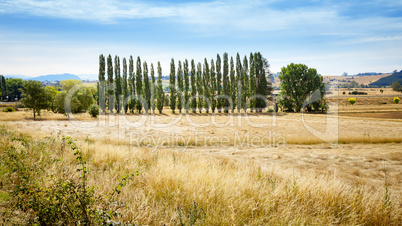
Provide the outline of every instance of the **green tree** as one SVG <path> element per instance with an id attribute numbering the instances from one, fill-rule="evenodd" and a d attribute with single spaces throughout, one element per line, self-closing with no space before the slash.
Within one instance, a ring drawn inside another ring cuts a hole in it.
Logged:
<path id="1" fill-rule="evenodd" d="M 134 112 L 136 105 L 135 97 L 136 95 L 135 77 L 134 70 L 134 65 L 133 58 L 130 54 L 129 65 L 129 76 L 128 81 L 129 79 L 129 93 L 130 97 L 129 106 L 132 114 Z"/>
<path id="2" fill-rule="evenodd" d="M 229 109 L 229 99 L 227 98 L 230 98 L 231 94 L 229 79 L 229 67 L 228 58 L 228 54 L 225 52 L 223 55 L 223 82 L 222 80 L 223 88 L 223 93 L 224 97 L 222 100 L 222 107 L 224 108 L 224 112 L 227 113 L 228 113 Z"/>
<path id="3" fill-rule="evenodd" d="M 122 88 L 122 84 L 120 72 L 120 60 L 118 56 L 115 56 L 115 108 L 118 114 L 119 112 L 120 114 L 122 105 L 121 102 Z"/>
<path id="4" fill-rule="evenodd" d="M 237 78 L 236 85 L 237 91 L 236 95 L 237 109 L 238 113 L 240 113 L 240 109 L 242 109 L 242 98 L 243 94 L 242 78 L 243 70 L 241 60 L 239 53 L 237 53 L 236 58 L 236 80 Z"/>
<path id="5" fill-rule="evenodd" d="M 106 108 L 105 103 L 106 105 L 105 98 L 105 77 L 106 69 L 105 58 L 103 54 L 102 53 L 99 57 L 99 70 L 98 79 L 99 81 L 97 86 L 98 88 L 98 95 L 99 95 L 98 99 L 98 103 L 103 112 L 107 111 L 106 110 Z"/>
<path id="6" fill-rule="evenodd" d="M 145 107 L 144 105 L 145 109 L 147 115 L 150 107 L 150 85 L 148 73 L 148 68 L 146 60 L 143 64 L 143 70 L 144 88 L 143 94 L 145 97 L 145 101 L 146 105 Z"/>
<path id="7" fill-rule="evenodd" d="M 296 112 L 300 112 L 302 108 L 304 102 L 309 96 L 309 95 L 318 90 L 322 87 L 322 81 L 317 73 L 316 69 L 310 68 L 303 64 L 296 64 L 292 63 L 286 66 L 288 67 L 283 67 L 279 75 L 279 78 L 281 82 L 280 88 L 282 95 L 288 99 L 292 107 Z M 324 98 L 321 95 L 320 99 Z"/>
<path id="8" fill-rule="evenodd" d="M 5 99 L 6 87 L 6 81 L 4 76 L 2 75 L 0 75 L 0 91 L 1 89 L 0 95 L 0 99 L 3 100 Z"/>
<path id="9" fill-rule="evenodd" d="M 222 98 L 218 98 L 222 95 L 222 80 L 221 63 L 221 59 L 219 54 L 217 54 L 216 67 L 216 74 L 217 72 L 216 83 L 217 93 L 218 99 L 216 100 L 217 104 L 218 113 L 222 113 L 221 112 L 223 101 L 223 99 Z"/>
<path id="10" fill-rule="evenodd" d="M 250 98 L 256 95 L 256 82 L 255 69 L 254 54 L 252 53 L 250 53 L 249 62 L 250 60 L 250 68 L 249 75 L 250 73 L 248 96 L 249 94 L 249 104 L 250 110 L 252 113 L 255 107 L 255 100 L 254 98 Z"/>
<path id="11" fill-rule="evenodd" d="M 192 113 L 194 113 L 196 112 L 197 102 L 196 97 L 197 93 L 197 89 L 196 74 L 195 63 L 193 59 L 191 61 L 191 103 Z"/>
<path id="12" fill-rule="evenodd" d="M 155 112 L 155 95 L 156 91 L 155 80 L 155 73 L 153 63 L 151 63 L 151 91 L 150 89 L 151 93 L 150 99 L 152 114 L 156 113 Z"/>
<path id="13" fill-rule="evenodd" d="M 162 79 L 162 70 L 159 60 L 158 62 L 158 79 L 157 96 L 157 108 L 160 114 L 161 113 L 162 113 L 163 108 L 165 99 L 165 95 L 163 90 Z"/>
<path id="14" fill-rule="evenodd" d="M 198 63 L 197 66 L 197 85 L 198 99 L 197 106 L 200 114 L 202 112 L 203 102 L 203 91 L 202 74 L 202 67 L 201 63 Z"/>
<path id="15" fill-rule="evenodd" d="M 187 114 L 188 112 L 190 103 L 189 102 L 189 66 L 188 61 L 186 58 L 183 65 L 184 83 L 184 87 L 185 85 L 184 92 L 184 106 Z"/>
<path id="16" fill-rule="evenodd" d="M 170 84 L 169 90 L 170 94 L 170 107 L 172 111 L 172 113 L 175 113 L 176 105 L 176 94 L 175 85 L 176 87 L 175 80 L 175 73 L 176 75 L 174 59 L 172 57 L 170 67 L 170 74 L 169 78 Z"/>
<path id="17" fill-rule="evenodd" d="M 183 95 L 183 71 L 181 62 L 179 59 L 178 63 L 177 78 L 177 108 L 181 114 L 184 100 L 182 99 L 184 98 Z"/>
<path id="18" fill-rule="evenodd" d="M 124 112 L 127 113 L 128 109 L 127 97 L 129 96 L 128 86 L 127 69 L 127 65 L 126 58 L 123 58 L 123 75 L 122 88 L 123 100 L 123 104 Z"/>
<path id="19" fill-rule="evenodd" d="M 231 107 L 231 112 L 234 113 L 234 110 L 236 106 L 236 102 L 237 86 L 237 80 L 235 74 L 235 70 L 233 57 L 231 57 L 230 62 L 230 91 L 229 91 L 231 99 L 232 104 Z"/>
<path id="20" fill-rule="evenodd" d="M 23 86 L 24 87 L 22 95 L 21 103 L 22 103 L 28 108 L 33 110 L 34 118 L 35 120 L 37 112 L 40 117 L 41 110 L 44 109 L 48 109 L 50 106 L 51 100 L 52 98 L 49 92 L 46 92 L 45 88 L 43 87 L 41 82 L 37 81 L 30 80 L 28 81 L 24 81 Z"/>
<path id="21" fill-rule="evenodd" d="M 22 79 L 6 78 L 4 81 L 5 91 L 3 94 L 4 98 L 8 97 L 8 101 L 13 101 L 16 99 L 20 99 L 21 97 L 23 85 L 23 81 Z"/>
<path id="22" fill-rule="evenodd" d="M 53 112 L 56 112 L 55 103 L 55 99 L 56 95 L 60 92 L 58 92 L 58 88 L 57 88 L 53 86 L 46 86 L 45 89 L 46 92 L 50 95 L 51 99 L 50 103 L 50 107 Z"/>
<path id="23" fill-rule="evenodd" d="M 71 80 L 65 80 L 60 82 L 62 88 L 62 92 L 59 92 L 55 97 L 55 106 L 58 112 L 62 113 L 66 112 L 65 105 L 67 104 L 72 112 L 73 113 L 77 113 L 88 110 L 89 106 L 95 103 L 93 96 L 97 91 L 95 86 L 91 85 L 86 85 L 82 84 L 82 81 L 69 79 Z M 80 86 L 75 89 L 74 93 L 70 93 L 73 91 L 71 89 L 78 85 Z M 66 100 L 67 94 L 69 94 L 70 99 Z"/>
<path id="24" fill-rule="evenodd" d="M 391 86 L 391 88 L 395 91 L 401 91 L 402 93 L 402 88 L 399 82 L 398 81 L 394 81 Z"/>
<path id="25" fill-rule="evenodd" d="M 142 107 L 141 101 L 142 102 L 143 100 L 143 96 L 142 98 L 143 93 L 142 88 L 142 75 L 141 60 L 139 56 L 137 57 L 136 68 L 136 87 L 137 95 L 136 106 L 139 113 L 141 113 Z"/>
<path id="26" fill-rule="evenodd" d="M 268 62 L 264 59 L 263 59 L 261 54 L 258 52 L 254 54 L 254 64 L 256 79 L 256 94 L 258 95 L 256 99 L 255 100 L 255 106 L 258 112 L 262 112 L 262 110 L 266 107 L 266 103 L 268 92 L 272 89 L 270 88 L 272 87 L 268 86 L 268 82 L 266 76 L 266 69 L 269 75 L 269 66 Z"/>
<path id="27" fill-rule="evenodd" d="M 107 85 L 108 87 L 106 93 L 108 101 L 108 106 L 109 110 L 112 114 L 114 106 L 114 91 L 113 80 L 114 82 L 113 75 L 113 67 L 112 58 L 110 54 L 109 55 L 107 59 L 107 70 L 108 80 Z"/>
<path id="28" fill-rule="evenodd" d="M 213 59 L 211 59 L 210 77 L 211 84 L 210 91 L 210 95 L 211 109 L 213 113 L 215 113 L 216 105 L 217 105 L 216 96 L 217 85 L 216 76 L 215 64 Z"/>
<path id="29" fill-rule="evenodd" d="M 209 113 L 210 103 L 209 104 L 210 98 L 211 87 L 210 78 L 210 74 L 209 70 L 210 70 L 208 62 L 206 58 L 204 58 L 203 70 L 202 77 L 203 88 L 204 104 L 203 103 L 205 110 L 206 108 L 206 113 Z"/>
<path id="30" fill-rule="evenodd" d="M 249 79 L 248 72 L 249 74 L 248 67 L 248 63 L 247 56 L 244 56 L 243 61 L 242 79 L 242 107 L 244 110 L 245 113 L 247 111 L 247 107 L 246 103 L 248 96 L 249 98 L 248 92 L 249 94 Z"/>

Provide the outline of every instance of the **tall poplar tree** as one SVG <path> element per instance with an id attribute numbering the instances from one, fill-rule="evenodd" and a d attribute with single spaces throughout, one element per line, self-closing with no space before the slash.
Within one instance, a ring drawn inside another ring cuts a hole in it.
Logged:
<path id="1" fill-rule="evenodd" d="M 105 58 L 103 54 L 102 53 L 99 57 L 99 70 L 98 81 L 99 79 L 98 86 L 98 104 L 103 112 L 107 111 L 106 110 L 105 93 L 105 73 L 106 69 Z"/>
<path id="2" fill-rule="evenodd" d="M 210 86 L 211 88 L 210 79 L 210 75 L 209 70 L 210 70 L 208 62 L 206 58 L 204 58 L 202 82 L 203 82 L 203 87 L 204 101 L 204 107 L 206 111 L 206 113 L 209 113 L 210 103 Z"/>
<path id="3" fill-rule="evenodd" d="M 190 75 L 191 81 L 191 103 L 192 113 L 196 113 L 197 101 L 196 97 L 197 95 L 197 89 L 196 76 L 196 72 L 194 60 L 192 58 L 191 63 L 191 77 Z"/>
<path id="4" fill-rule="evenodd" d="M 236 102 L 237 84 L 237 80 L 235 74 L 235 70 L 233 57 L 231 57 L 230 62 L 230 95 L 232 103 L 231 108 L 231 112 L 234 113 L 234 110 L 236 106 Z"/>
<path id="5" fill-rule="evenodd" d="M 222 107 L 224 108 L 224 112 L 227 113 L 228 113 L 229 108 L 229 104 L 230 92 L 229 73 L 229 69 L 228 54 L 225 52 L 223 55 L 223 82 L 222 80 L 223 88 L 223 93 L 224 97 Z"/>
<path id="6" fill-rule="evenodd" d="M 146 60 L 143 64 L 143 80 L 144 84 L 143 91 L 143 95 L 145 99 L 145 103 L 146 103 L 144 107 L 147 115 L 150 107 L 150 85 L 148 73 L 148 68 Z"/>
<path id="7" fill-rule="evenodd" d="M 163 89 L 162 80 L 162 70 L 159 60 L 158 62 L 158 69 L 157 67 L 158 73 L 157 96 L 157 108 L 160 114 L 161 114 L 163 109 L 165 96 Z"/>
<path id="8" fill-rule="evenodd" d="M 210 95 L 211 107 L 212 113 L 215 113 L 216 105 L 216 94 L 217 86 L 216 77 L 215 64 L 213 59 L 211 59 L 210 77 L 211 84 Z"/>
<path id="9" fill-rule="evenodd" d="M 156 94 L 155 96 L 156 92 L 155 79 L 155 73 L 153 63 L 151 63 L 151 93 L 150 99 L 151 105 L 152 114 L 156 113 L 155 112 L 155 100 Z"/>
<path id="10" fill-rule="evenodd" d="M 219 54 L 217 54 L 216 69 L 217 75 L 216 79 L 217 93 L 218 98 L 217 101 L 217 105 L 218 113 L 221 113 L 222 106 L 223 100 L 222 98 L 219 98 L 222 93 L 222 80 L 221 63 L 221 59 Z"/>
<path id="11" fill-rule="evenodd" d="M 118 56 L 115 56 L 115 108 L 118 114 L 121 110 L 121 99 L 122 89 L 120 71 L 120 60 Z"/>
<path id="12" fill-rule="evenodd" d="M 171 60 L 170 69 L 170 75 L 169 77 L 170 85 L 169 89 L 170 93 L 170 107 L 172 111 L 172 113 L 175 113 L 176 105 L 176 98 L 175 81 L 175 65 L 173 57 Z"/>
<path id="13" fill-rule="evenodd" d="M 244 91 L 242 85 L 242 77 L 243 71 L 242 67 L 241 60 L 239 53 L 237 53 L 236 58 L 236 79 L 237 79 L 236 83 L 237 91 L 236 95 L 237 109 L 238 113 L 240 113 L 240 109 L 242 109 L 242 94 Z"/>
<path id="14" fill-rule="evenodd" d="M 190 103 L 189 102 L 189 68 L 188 61 L 186 58 L 183 65 L 184 83 L 184 87 L 185 85 L 184 92 L 184 103 L 183 103 L 187 114 L 188 112 Z"/>
<path id="15" fill-rule="evenodd" d="M 255 96 L 253 95 L 256 95 L 256 83 L 255 70 L 255 66 L 254 57 L 253 53 L 250 53 L 250 59 L 249 57 L 250 65 L 250 69 L 249 90 L 249 104 L 250 110 L 252 113 L 255 107 Z"/>
<path id="16" fill-rule="evenodd" d="M 201 63 L 198 63 L 197 66 L 197 87 L 198 97 L 197 106 L 200 114 L 202 112 L 203 102 L 203 92 L 202 75 L 202 67 Z"/>
<path id="17" fill-rule="evenodd" d="M 141 60 L 139 56 L 137 57 L 136 68 L 136 87 L 137 95 L 136 106 L 139 113 L 141 113 L 142 107 L 142 101 L 144 101 L 143 97 L 142 82 L 142 73 Z"/>
<path id="18" fill-rule="evenodd" d="M 135 105 L 135 93 L 136 88 L 135 86 L 135 82 L 134 65 L 133 58 L 130 54 L 129 65 L 129 92 L 130 98 L 129 104 L 131 112 L 132 114 L 134 111 L 136 106 Z"/>
<path id="19" fill-rule="evenodd" d="M 107 70 L 108 80 L 107 84 L 108 86 L 106 94 L 108 99 L 108 106 L 110 113 L 113 113 L 114 103 L 114 85 L 113 80 L 114 82 L 113 75 L 113 64 L 111 55 L 109 54 L 108 58 L 107 59 Z"/>
<path id="20" fill-rule="evenodd" d="M 269 74 L 269 65 L 267 61 L 264 62 L 264 60 L 260 52 L 256 52 L 254 57 L 256 74 L 256 93 L 261 97 L 256 100 L 256 107 L 258 111 L 258 112 L 262 112 L 262 108 L 263 109 L 267 106 L 266 101 L 268 93 L 269 91 L 270 93 L 271 88 L 268 84 L 266 73 L 265 69 L 267 69 L 267 73 Z"/>
<path id="21" fill-rule="evenodd" d="M 183 106 L 183 101 L 184 103 L 183 97 L 184 99 L 183 92 L 183 71 L 181 62 L 180 59 L 178 63 L 177 78 L 177 108 L 179 111 L 179 113 L 181 113 Z"/>
<path id="22" fill-rule="evenodd" d="M 124 112 L 127 113 L 128 107 L 127 98 L 129 94 L 128 90 L 127 71 L 127 65 L 126 58 L 123 58 L 123 80 L 122 85 L 123 85 L 122 89 L 123 97 L 123 102 Z"/>
<path id="23" fill-rule="evenodd" d="M 246 103 L 248 96 L 249 90 L 248 85 L 249 87 L 248 64 L 247 56 L 244 56 L 243 61 L 242 79 L 242 107 L 244 110 L 244 112 L 247 112 L 247 107 Z"/>

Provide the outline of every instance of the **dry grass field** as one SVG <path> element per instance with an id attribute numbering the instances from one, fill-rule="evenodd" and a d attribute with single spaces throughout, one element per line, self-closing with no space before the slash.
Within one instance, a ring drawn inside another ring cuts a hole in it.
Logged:
<path id="1" fill-rule="evenodd" d="M 402 222 L 402 109 L 396 104 L 340 106 L 338 113 L 322 114 L 271 113 L 227 114 L 216 115 L 198 114 L 183 115 L 170 113 L 152 116 L 140 115 L 102 115 L 97 119 L 91 119 L 86 113 L 68 117 L 45 111 L 38 120 L 33 121 L 31 112 L 23 111 L 8 113 L 0 112 L 0 124 L 5 131 L 0 139 L 3 151 L 9 147 L 21 147 L 21 141 L 12 138 L 14 134 L 27 134 L 33 146 L 40 143 L 44 155 L 59 160 L 47 164 L 45 171 L 57 178 L 72 179 L 76 168 L 74 151 L 62 148 L 61 136 L 70 135 L 86 156 L 90 175 L 89 184 L 98 186 L 96 194 L 105 195 L 117 184 L 122 175 L 132 172 L 139 172 L 122 189 L 118 199 L 127 205 L 119 210 L 122 216 L 115 218 L 127 222 L 149 225 L 190 223 L 211 225 L 222 224 L 256 225 L 267 224 L 365 224 L 396 225 Z M 19 212 L 12 215 L 3 215 L 12 222 L 23 222 L 29 215 Z M 7 192 L 7 177 L 2 177 L 0 191 Z M 2 209 L 7 209 L 8 196 L 3 194 Z"/>

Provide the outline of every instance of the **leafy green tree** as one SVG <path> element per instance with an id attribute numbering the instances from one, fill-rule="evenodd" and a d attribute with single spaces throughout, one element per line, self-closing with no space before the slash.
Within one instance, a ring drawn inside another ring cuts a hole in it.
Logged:
<path id="1" fill-rule="evenodd" d="M 240 109 L 242 109 L 242 92 L 245 92 L 243 91 L 242 80 L 242 76 L 243 72 L 241 60 L 239 53 L 237 53 L 236 58 L 236 84 L 237 91 L 236 95 L 237 109 L 238 113 L 240 113 Z"/>
<path id="2" fill-rule="evenodd" d="M 46 92 L 45 88 L 43 87 L 41 82 L 37 81 L 30 80 L 28 81 L 24 81 L 23 86 L 24 87 L 22 95 L 21 103 L 22 103 L 28 108 L 33 110 L 34 118 L 35 120 L 37 112 L 40 117 L 41 110 L 44 109 L 48 109 L 52 100 L 51 101 L 52 98 L 49 92 Z"/>
<path id="3" fill-rule="evenodd" d="M 72 113 L 77 113 L 88 110 L 89 106 L 95 103 L 93 96 L 97 91 L 95 86 L 91 85 L 86 85 L 82 84 L 82 81 L 70 79 L 71 80 L 65 80 L 60 82 L 62 87 L 62 91 L 58 93 L 55 97 L 55 106 L 58 112 L 62 113 L 66 112 L 65 105 L 66 103 L 70 106 Z M 73 92 L 75 93 L 70 93 L 72 88 L 77 85 L 79 85 L 78 89 Z M 66 97 L 69 92 L 71 99 L 66 101 Z"/>
<path id="4" fill-rule="evenodd" d="M 267 61 L 263 59 L 261 54 L 258 52 L 254 54 L 254 63 L 256 78 L 256 93 L 258 96 L 255 100 L 255 106 L 258 112 L 262 112 L 262 109 L 266 107 L 266 101 L 268 93 L 271 89 L 271 88 L 272 87 L 268 86 L 268 82 L 266 77 L 266 73 L 265 68 L 269 73 L 269 65 Z"/>
<path id="5" fill-rule="evenodd" d="M 122 85 L 121 77 L 120 72 L 120 60 L 118 56 L 115 56 L 115 108 L 118 114 L 119 113 L 121 112 L 121 107 L 122 107 L 121 103 Z"/>
<path id="6" fill-rule="evenodd" d="M 206 58 L 204 58 L 203 70 L 202 77 L 203 88 L 204 104 L 204 108 L 206 109 L 206 113 L 209 113 L 210 104 L 208 103 L 210 99 L 211 85 L 210 78 L 210 74 L 209 70 L 210 70 L 208 62 Z"/>
<path id="7" fill-rule="evenodd" d="M 95 118 L 99 115 L 99 111 L 100 109 L 98 105 L 94 104 L 93 104 L 89 107 L 88 112 L 91 116 Z"/>
<path id="8" fill-rule="evenodd" d="M 143 64 L 143 73 L 144 85 L 144 89 L 143 94 L 145 97 L 146 106 L 145 107 L 144 105 L 145 109 L 147 115 L 150 107 L 150 85 L 148 73 L 148 68 L 146 60 Z"/>
<path id="9" fill-rule="evenodd" d="M 127 113 L 128 109 L 127 97 L 129 96 L 128 86 L 127 69 L 127 65 L 126 58 L 123 58 L 123 77 L 122 86 L 123 100 L 123 104 L 124 112 Z"/>
<path id="10" fill-rule="evenodd" d="M 184 92 L 184 104 L 183 102 L 186 112 L 187 113 L 188 113 L 189 107 L 189 66 L 188 61 L 186 58 L 183 65 L 184 81 L 184 87 L 185 85 Z"/>
<path id="11" fill-rule="evenodd" d="M 197 106 L 200 114 L 202 112 L 203 102 L 203 91 L 202 74 L 202 67 L 201 63 L 198 63 L 197 66 L 197 87 L 198 97 Z"/>
<path id="12" fill-rule="evenodd" d="M 53 112 L 56 112 L 55 103 L 54 105 L 56 95 L 59 93 L 57 88 L 53 86 L 46 86 L 45 89 L 46 92 L 50 95 L 51 99 L 50 103 L 50 107 Z"/>
<path id="13" fill-rule="evenodd" d="M 250 53 L 249 62 L 250 60 L 250 69 L 249 74 L 250 72 L 249 87 L 249 93 L 248 91 L 249 99 L 249 104 L 250 110 L 252 113 L 255 107 L 255 98 L 251 99 L 252 96 L 256 95 L 256 80 L 255 71 L 256 73 L 255 67 L 254 54 L 252 53 Z"/>
<path id="14" fill-rule="evenodd" d="M 233 57 L 231 57 L 230 62 L 230 91 L 229 91 L 232 103 L 231 108 L 231 112 L 234 113 L 234 110 L 236 106 L 236 102 L 237 86 L 237 80 L 235 74 L 234 62 Z"/>
<path id="15" fill-rule="evenodd" d="M 191 61 L 191 103 L 192 113 L 194 113 L 196 112 L 197 102 L 196 97 L 197 93 L 197 89 L 196 74 L 195 63 L 193 59 Z"/>
<path id="16" fill-rule="evenodd" d="M 114 82 L 113 75 L 113 64 L 111 55 L 109 53 L 109 55 L 107 59 L 107 67 L 108 83 L 108 87 L 106 93 L 108 101 L 108 106 L 109 110 L 112 114 L 113 110 L 114 104 L 114 91 L 113 80 Z"/>
<path id="17" fill-rule="evenodd" d="M 399 82 L 398 81 L 394 81 L 391 86 L 391 88 L 395 91 L 401 91 L 402 93 L 402 88 Z"/>
<path id="18" fill-rule="evenodd" d="M 162 113 L 163 108 L 165 99 L 165 95 L 163 90 L 162 79 L 162 70 L 159 60 L 158 62 L 158 79 L 157 96 L 157 108 L 160 114 L 161 113 Z"/>
<path id="19" fill-rule="evenodd" d="M 230 98 L 231 94 L 231 89 L 229 81 L 229 67 L 228 58 L 228 54 L 225 52 L 223 55 L 223 82 L 222 80 L 223 88 L 223 92 L 224 98 L 222 101 L 222 107 L 224 108 L 224 112 L 227 113 L 228 113 L 229 109 L 229 102 L 228 98 Z"/>
<path id="20" fill-rule="evenodd" d="M 176 105 L 176 94 L 175 85 L 176 87 L 175 80 L 175 73 L 176 75 L 174 59 L 172 57 L 170 67 L 170 74 L 169 78 L 170 84 L 169 90 L 170 94 L 170 107 L 172 111 L 172 113 L 175 113 Z"/>
<path id="21" fill-rule="evenodd" d="M 248 96 L 249 98 L 248 92 L 249 94 L 249 81 L 248 72 L 249 74 L 248 67 L 248 63 L 247 56 L 244 56 L 243 61 L 242 79 L 242 105 L 241 105 L 245 112 L 247 111 L 247 107 L 246 103 Z"/>
<path id="22" fill-rule="evenodd" d="M 211 109 L 213 113 L 215 113 L 216 105 L 217 105 L 216 96 L 217 85 L 216 76 L 215 64 L 213 59 L 211 59 L 210 77 L 211 84 L 210 91 L 210 95 Z"/>
<path id="23" fill-rule="evenodd" d="M 135 76 L 134 71 L 134 65 L 133 58 L 130 54 L 129 65 L 129 79 L 128 77 L 129 83 L 129 93 L 130 97 L 129 106 L 132 114 L 134 111 L 136 106 L 136 102 L 134 97 L 136 96 Z"/>
<path id="24" fill-rule="evenodd" d="M 217 96 L 220 97 L 221 94 L 222 96 L 222 80 L 221 63 L 221 59 L 219 54 L 217 54 L 216 67 L 216 71 L 217 75 L 216 80 Z M 219 98 L 217 100 L 216 99 L 217 105 L 218 113 L 221 113 L 222 106 L 223 102 L 223 99 Z"/>
<path id="25" fill-rule="evenodd" d="M 105 77 L 106 69 L 105 58 L 103 54 L 102 53 L 99 57 L 99 68 L 98 81 L 99 79 L 98 86 L 98 96 L 99 94 L 98 103 L 99 104 L 102 111 L 103 112 L 107 111 L 106 110 L 106 108 L 105 103 L 106 105 L 105 98 Z"/>
<path id="26" fill-rule="evenodd" d="M 4 98 L 8 97 L 8 101 L 13 101 L 16 99 L 20 99 L 21 97 L 23 85 L 23 81 L 22 79 L 6 78 L 4 81 L 5 91 L 3 94 Z"/>
<path id="27" fill-rule="evenodd" d="M 2 75 L 0 75 L 0 91 L 1 89 L 0 95 L 0 99 L 3 100 L 5 99 L 6 87 L 6 81 L 4 76 Z"/>
<path id="28" fill-rule="evenodd" d="M 181 114 L 184 100 L 182 99 L 184 98 L 183 95 L 183 71 L 181 62 L 179 59 L 178 63 L 177 78 L 177 108 Z"/>
<path id="29" fill-rule="evenodd" d="M 322 87 L 322 80 L 317 73 L 316 69 L 310 68 L 303 64 L 296 64 L 292 63 L 286 66 L 288 67 L 283 67 L 279 75 L 279 78 L 281 82 L 280 89 L 283 96 L 287 98 L 290 102 L 292 107 L 296 112 L 300 112 L 304 102 L 309 96 L 309 95 L 318 90 Z M 323 95 L 319 98 L 322 99 Z"/>
<path id="30" fill-rule="evenodd" d="M 149 91 L 151 91 L 150 95 L 151 93 L 150 99 L 152 114 L 156 113 L 155 112 L 155 95 L 156 91 L 155 80 L 155 73 L 153 63 L 151 63 L 151 90 Z"/>
<path id="31" fill-rule="evenodd" d="M 141 113 L 142 107 L 141 101 L 143 100 L 142 95 L 143 95 L 142 86 L 142 75 L 141 60 L 139 56 L 137 57 L 136 68 L 136 85 L 137 97 L 136 106 L 139 113 Z"/>

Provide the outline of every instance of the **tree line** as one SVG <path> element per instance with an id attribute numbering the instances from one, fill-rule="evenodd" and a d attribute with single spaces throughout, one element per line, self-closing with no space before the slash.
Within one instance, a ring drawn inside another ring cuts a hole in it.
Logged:
<path id="1" fill-rule="evenodd" d="M 98 103 L 102 111 L 131 113 L 144 111 L 147 115 L 150 110 L 153 114 L 157 108 L 161 114 L 167 97 L 171 109 L 174 114 L 177 110 L 180 114 L 184 112 L 200 113 L 204 110 L 208 113 L 234 112 L 236 108 L 238 112 L 247 110 L 261 112 L 268 104 L 268 98 L 272 91 L 272 85 L 269 81 L 270 74 L 268 61 L 262 57 L 261 52 L 251 53 L 248 59 L 245 55 L 242 60 L 238 52 L 235 58 L 229 57 L 227 53 L 223 53 L 223 60 L 218 53 L 215 62 L 214 58 L 209 61 L 205 57 L 203 62 L 195 63 L 194 59 L 190 60 L 177 61 L 177 65 L 172 57 L 170 64 L 169 85 L 169 94 L 164 92 L 162 81 L 162 69 L 159 61 L 157 65 L 157 80 L 155 76 L 155 69 L 153 63 L 150 64 L 150 72 L 146 60 L 142 64 L 139 55 L 134 66 L 134 58 L 130 56 L 127 63 L 126 57 L 122 59 L 122 69 L 120 58 L 115 55 L 114 62 L 110 53 L 106 58 L 102 53 L 99 57 L 99 77 L 98 88 L 99 94 Z"/>

